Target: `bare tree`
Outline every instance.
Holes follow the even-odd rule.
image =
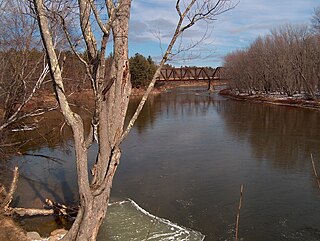
[[[311,26],[314,32],[318,34],[320,34],[320,6],[314,9],[314,14],[311,19],[311,24],[312,24]]]
[[[277,92],[289,96],[296,94],[304,94],[305,98],[316,99],[319,91],[319,36],[310,34],[307,26],[301,25],[285,25],[272,30],[270,35],[257,39],[248,49],[230,54],[225,58],[225,66],[232,80],[231,84],[231,88],[241,92],[267,94],[271,92],[275,93]]]
[[[58,11],[50,6],[53,1],[33,0],[33,6],[36,14],[47,56],[51,75],[54,83],[54,90],[61,110],[68,125],[72,127],[75,148],[80,202],[79,211],[76,220],[63,240],[95,240],[100,226],[105,216],[110,195],[113,178],[119,163],[121,154],[120,145],[130,131],[156,81],[162,67],[167,60],[173,56],[172,48],[181,34],[199,21],[212,21],[218,15],[233,7],[231,0],[210,1],[206,0],[177,1],[175,6],[178,17],[177,26],[161,62],[137,109],[125,131],[123,127],[131,89],[128,54],[128,32],[131,0],[124,0],[114,1],[108,0],[103,3],[99,1],[85,0],[78,0],[75,12],[78,16],[78,20],[86,50],[86,58],[81,57],[77,49],[77,44],[70,36],[65,20],[70,12]],[[53,19],[60,19],[60,24],[70,45],[70,48],[83,64],[91,81],[95,102],[95,107],[89,136],[85,136],[83,121],[80,115],[73,111],[70,107],[62,75],[62,67],[55,48],[51,28]],[[96,155],[96,162],[91,171],[88,170],[88,150],[94,142],[99,146]],[[113,42],[113,58],[110,71],[106,72],[106,51],[108,40]],[[101,44],[97,44],[98,36],[102,36],[99,40]],[[62,4],[65,1],[54,1]],[[88,177],[91,172],[92,178]]]
[[[45,56],[38,47],[41,40],[36,37],[37,33],[37,24],[35,19],[28,15],[29,10],[28,5],[24,2],[14,0],[6,2],[2,2],[0,8],[0,87],[0,108],[4,108],[0,120],[0,131],[2,131],[12,124],[27,117],[39,115],[44,113],[51,108],[29,108],[26,112],[25,107],[31,100],[42,85],[49,72],[49,67],[46,63]]]

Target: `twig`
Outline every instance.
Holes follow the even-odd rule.
[[[319,189],[320,189],[320,180],[318,176],[314,161],[312,153],[311,154],[311,160],[313,168],[314,174],[316,178]]]
[[[6,197],[8,194],[4,185],[0,184],[0,195]]]
[[[243,188],[243,183],[240,188],[240,196],[238,209],[237,213],[236,226],[235,241],[238,241],[239,239],[238,240],[239,224],[240,216],[240,212],[242,205]]]
[[[55,202],[49,199],[46,199],[45,201],[47,206],[53,210],[55,214],[62,216],[64,216],[70,218],[74,218],[76,217],[79,210],[79,206],[66,206],[66,205]]]

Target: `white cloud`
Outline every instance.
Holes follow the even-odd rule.
[[[315,7],[320,5],[320,0],[241,0],[236,8],[217,17],[217,21],[213,22],[209,27],[209,34],[202,45],[193,50],[203,54],[205,56],[210,56],[212,51],[216,53],[211,62],[205,58],[209,65],[221,64],[223,55],[236,49],[246,47],[258,37],[266,34],[274,27],[288,23],[295,24],[308,24]],[[178,17],[175,8],[175,0],[136,0],[132,2],[132,9],[130,31],[130,40],[132,44],[145,42],[154,43],[154,49],[150,46],[143,49],[141,53],[148,56],[147,51],[159,54],[153,54],[153,56],[160,56],[159,39],[156,35],[159,34],[162,44],[166,44],[170,40],[170,36],[174,30]],[[203,23],[195,26],[184,34],[184,40],[188,46],[189,41],[198,41],[206,30],[206,25]],[[195,65],[198,60],[191,60],[189,65]],[[201,59],[197,62],[201,63]]]

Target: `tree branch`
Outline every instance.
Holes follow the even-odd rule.
[[[92,30],[90,20],[91,5],[88,2],[88,0],[78,0],[80,13],[80,22],[82,33],[86,43],[88,51],[89,62],[93,61],[96,58],[97,54],[97,44],[94,36]]]
[[[13,179],[8,193],[7,193],[6,197],[1,205],[1,207],[5,209],[5,210],[8,209],[11,202],[13,198],[13,196],[16,190],[18,181],[19,174],[19,170],[17,166],[14,169]]]
[[[229,0],[219,0],[213,7],[208,9],[208,13],[204,14],[204,16],[198,19],[194,16],[193,20],[187,25],[182,28],[182,24],[186,17],[190,12],[192,8],[197,1],[198,0],[193,0],[190,2],[182,13],[180,7],[180,0],[176,0],[176,10],[180,16],[173,36],[161,61],[159,66],[154,75],[153,78],[144,94],[137,108],[126,129],[118,140],[117,145],[120,145],[125,138],[127,137],[139,115],[149,95],[153,88],[163,66],[172,53],[171,52],[174,45],[177,39],[185,30],[189,28],[193,25],[199,20],[212,13],[215,9],[226,1],[231,1]],[[203,3],[208,5],[210,1],[206,1]],[[226,11],[232,9],[229,6]]]
[[[94,14],[96,20],[100,28],[104,34],[108,35],[110,34],[110,30],[111,26],[110,24],[112,21],[109,17],[109,19],[105,26],[100,17],[100,15],[95,5],[93,0],[87,0],[90,1],[90,4]]]
[[[26,114],[19,117],[18,116],[24,106],[31,100],[35,93],[37,89],[39,89],[45,78],[49,72],[49,67],[47,63],[46,65],[39,77],[31,92],[27,98],[23,101],[14,113],[10,116],[8,120],[0,126],[0,131],[2,130],[11,124],[17,121],[27,117],[31,115]]]
[[[131,130],[141,111],[147,99],[153,88],[163,66],[167,60],[175,43],[177,39],[181,33],[180,28],[185,16],[187,12],[183,12],[185,13],[180,17],[176,28],[173,36],[162,59],[159,66],[154,75],[153,78],[143,96],[137,108],[126,129],[118,140],[116,145],[118,145],[119,146],[122,142],[128,135]],[[194,3],[195,0],[191,1]]]

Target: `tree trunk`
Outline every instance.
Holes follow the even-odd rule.
[[[99,116],[98,138],[99,142],[99,150],[96,163],[93,169],[93,178],[89,193],[84,192],[80,194],[80,208],[79,213],[72,227],[63,240],[95,240],[98,234],[99,228],[105,217],[109,201],[113,178],[120,160],[121,152],[118,146],[119,140],[123,132],[123,128],[131,90],[128,55],[128,32],[131,0],[122,0],[122,7],[117,11],[117,16],[113,22],[112,26],[114,46],[114,56],[111,71],[108,75],[108,82],[113,81],[112,86],[106,92],[102,91],[103,95],[100,103],[101,109]],[[78,178],[79,191],[80,190],[81,180]]]
[[[82,118],[71,110],[64,89],[61,69],[55,52],[49,27],[47,13],[43,4],[43,0],[34,0],[35,7],[38,14],[38,20],[44,45],[46,50],[51,73],[57,98],[62,112],[69,126],[71,126],[73,133],[78,180],[80,207],[77,217],[71,228],[62,240],[96,240],[99,228],[106,214],[113,178],[119,162],[121,154],[118,144],[123,131],[123,127],[130,95],[131,87],[129,76],[128,45],[128,32],[131,0],[123,0],[116,13],[117,16],[112,23],[112,27],[114,42],[114,59],[109,79],[101,79],[99,74],[104,61],[100,61],[93,66],[97,72],[92,74],[96,78],[94,82],[103,81],[114,84],[106,90],[97,89],[97,94],[103,98],[96,98],[96,106],[99,106],[98,118],[98,142],[99,150],[97,154],[97,160],[93,173],[93,183],[89,186],[88,167],[88,147],[86,139],[84,137],[84,130]],[[78,4],[82,7],[80,13],[83,14],[83,20],[85,25],[84,34],[94,49],[95,42],[88,24],[88,12],[89,2],[80,0]],[[92,59],[96,57],[92,48]]]

